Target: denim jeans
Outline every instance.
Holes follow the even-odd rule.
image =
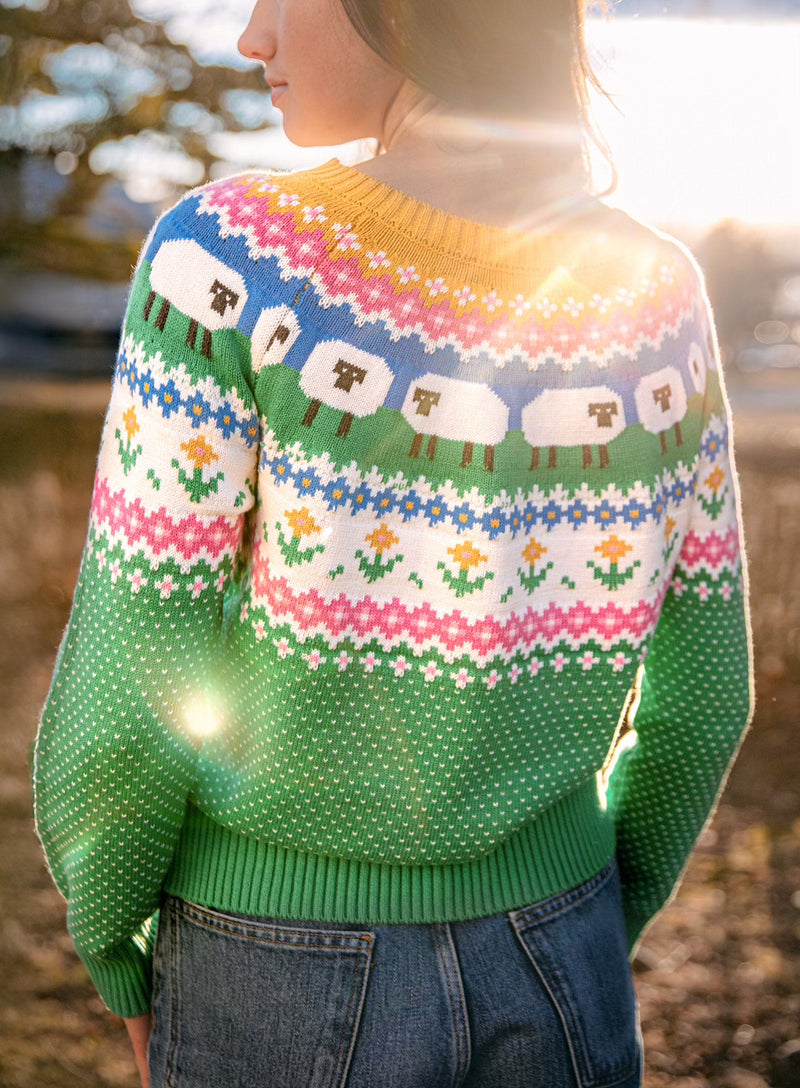
[[[580,887],[522,909],[477,920],[444,924],[375,926],[284,921],[227,914],[172,898],[164,903],[155,963],[154,1028],[150,1046],[151,1088],[568,1088],[634,1088],[641,1083],[641,1049],[635,1000],[627,958],[616,866],[612,864]]]

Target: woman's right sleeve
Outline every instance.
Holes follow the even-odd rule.
[[[187,236],[195,212],[184,204],[167,214],[150,238],[133,283],[101,446],[88,534],[71,615],[42,717],[35,755],[35,794],[37,827],[53,877],[68,903],[68,929],[105,1003],[120,1016],[135,1016],[150,1008],[150,939],[162,882],[171,861],[192,784],[197,750],[205,734],[221,726],[222,704],[213,682],[224,595],[232,575],[247,510],[253,505],[259,425],[237,334],[232,328],[212,329],[201,275],[218,267],[212,254]]]

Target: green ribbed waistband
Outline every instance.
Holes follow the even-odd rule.
[[[539,814],[490,853],[472,861],[434,865],[400,865],[312,855],[259,840],[219,825],[190,803],[173,865],[165,887],[170,894],[213,908],[252,916],[367,924],[432,923],[481,917],[517,908],[572,888],[599,872],[614,854],[614,823],[601,804],[594,778]]]

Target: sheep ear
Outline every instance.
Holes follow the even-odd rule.
[[[253,330],[251,342],[252,367],[256,373],[265,367],[282,363],[301,333],[300,325],[294,312],[287,304],[262,310]]]

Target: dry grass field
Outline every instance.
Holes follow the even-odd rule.
[[[646,1086],[655,1088],[800,1088],[800,751],[796,732],[800,721],[800,415],[743,411],[737,421],[738,454],[751,566],[759,702],[757,716],[714,821],[695,854],[679,897],[650,930],[635,965],[647,1052]],[[135,1075],[122,1024],[105,1013],[65,935],[63,904],[48,880],[32,829],[29,780],[30,747],[61,630],[65,622],[84,535],[95,455],[106,391],[91,384],[35,387],[0,385],[0,598],[3,652],[0,656],[4,742],[0,749],[0,870],[3,982],[0,998],[0,1084],[5,1088],[135,1088]]]

